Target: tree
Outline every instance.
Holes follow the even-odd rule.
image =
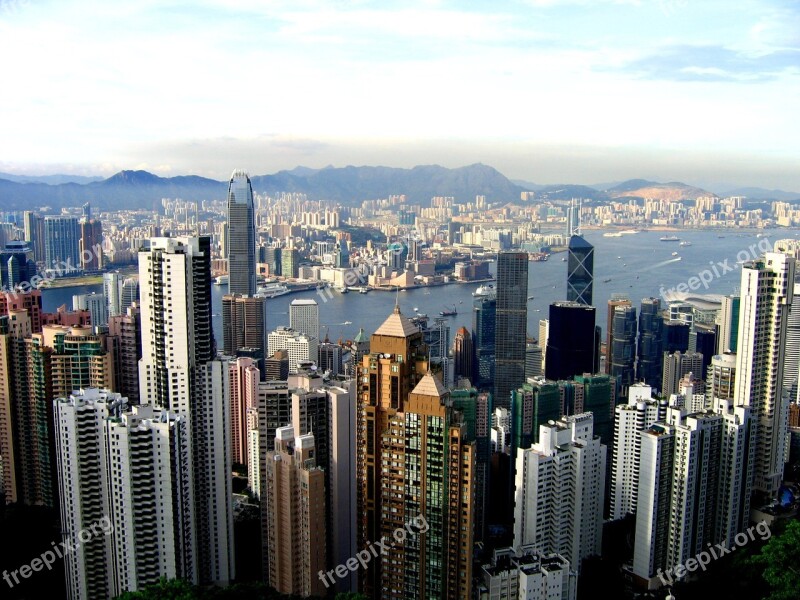
[[[798,565],[798,556],[800,556],[800,521],[794,520],[788,523],[784,531],[779,535],[773,535],[762,549],[760,553],[751,559],[753,564],[764,569],[762,575],[772,589],[771,593],[766,600],[797,600],[800,587],[800,565]]]

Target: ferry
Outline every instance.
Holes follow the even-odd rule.
[[[608,232],[603,234],[603,237],[622,237],[622,232]]]
[[[229,275],[219,275],[221,276],[216,277],[214,281],[215,286],[216,285],[227,285],[229,282]]]
[[[624,230],[620,232],[621,234],[625,235],[632,234],[636,234],[640,232],[637,230],[631,229],[627,229],[629,230]]]
[[[257,296],[269,299],[284,295],[290,293],[290,289],[286,285],[279,283],[269,283],[258,288],[255,296]]]
[[[680,238],[676,236],[672,235],[673,236],[664,236],[660,237],[660,241],[665,242],[680,242]]]
[[[472,294],[473,297],[477,297],[486,296],[490,294],[495,292],[494,286],[490,284],[482,285],[477,288]]]

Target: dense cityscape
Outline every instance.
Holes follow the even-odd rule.
[[[276,198],[254,192],[248,173],[236,170],[230,178],[226,201],[161,200],[161,211],[92,211],[92,206],[6,213],[0,305],[0,464],[7,517],[36,518],[46,525],[27,566],[16,552],[2,575],[10,592],[47,589],[70,599],[115,598],[173,580],[204,589],[260,582],[261,591],[307,598],[359,593],[368,598],[585,598],[599,581],[626,597],[692,597],[708,566],[736,546],[763,544],[795,517],[800,433],[798,381],[800,281],[794,282],[800,242],[769,229],[783,204],[753,211],[736,198],[655,203],[642,200],[596,207],[587,201],[539,201],[529,192],[520,206],[498,205],[482,195],[463,205],[451,197],[432,197],[429,207],[407,203],[401,194],[351,207],[285,194]],[[600,259],[583,230],[603,226],[601,239],[653,237],[675,264],[699,219],[731,233],[758,218],[759,232],[742,241],[736,264],[686,265],[686,282],[640,299],[614,292],[601,308],[594,300]],[[375,331],[364,330],[359,313],[347,313],[360,331],[350,339],[330,339],[325,305],[348,294],[373,294],[372,306],[387,306]],[[532,332],[527,308],[540,292],[535,269],[546,261],[559,261],[563,282]],[[738,293],[702,295],[701,284],[730,271]],[[443,309],[430,317],[405,299],[419,289]],[[43,310],[43,296],[80,291],[53,313]],[[452,302],[451,286],[469,286],[472,306]],[[450,327],[459,310],[470,312],[471,327]],[[289,294],[288,323],[280,316],[275,303]],[[35,578],[44,566],[65,575]],[[620,287],[640,277],[628,272]]]

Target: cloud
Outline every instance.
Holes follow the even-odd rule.
[[[757,83],[800,74],[800,50],[792,49],[771,51],[767,53],[758,55],[749,54],[722,46],[702,45],[680,45],[663,48],[656,53],[632,61],[620,66],[619,70],[640,78],[679,81],[733,82],[742,83]]]

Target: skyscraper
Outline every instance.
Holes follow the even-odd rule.
[[[545,372],[547,379],[553,380],[570,379],[574,376],[586,373],[595,373],[598,369],[595,324],[595,308],[577,302],[561,301],[550,304],[549,319],[549,330],[545,364]]]
[[[788,419],[788,400],[783,391],[784,353],[789,309],[792,303],[795,274],[795,259],[785,254],[771,252],[759,259],[742,265],[741,296],[735,390],[735,405],[749,407],[756,424],[756,461],[753,489],[767,498],[775,497],[779,488],[783,471]]]
[[[34,261],[45,261],[46,257],[45,248],[44,221],[43,217],[31,211],[24,211],[24,228],[25,240],[29,242],[33,253]]]
[[[45,269],[52,269],[61,274],[67,274],[81,269],[80,240],[80,229],[78,221],[75,217],[65,216],[46,216],[44,220],[45,250]]]
[[[510,393],[524,383],[525,371],[525,359],[527,332],[528,257],[527,252],[502,252],[498,255],[497,274],[497,301],[496,318],[494,402],[496,407],[508,407],[510,403]]]
[[[739,314],[741,298],[737,295],[731,295],[722,297],[722,305],[716,321],[717,337],[717,354],[723,354],[727,352],[737,353],[738,344]]]
[[[628,301],[627,305],[622,304],[614,307],[613,318],[610,323],[612,330],[610,337],[612,345],[607,348],[607,353],[610,358],[608,365],[608,373],[615,379],[619,396],[626,397],[629,386],[633,384],[635,379],[636,341],[637,327],[636,310]]]
[[[646,298],[642,300],[639,318],[639,330],[637,350],[637,379],[646,383],[660,391],[663,362],[662,349],[662,324],[663,320],[660,314],[661,309],[660,300],[656,298]]]
[[[110,318],[124,313],[121,307],[122,280],[119,272],[110,272],[103,275],[103,295],[105,296],[107,307],[107,313]]]
[[[593,283],[593,267],[594,249],[592,245],[579,235],[572,235],[568,244],[567,300],[590,306],[592,305]]]
[[[481,388],[486,388],[493,385],[494,379],[495,363],[496,317],[496,293],[493,288],[488,294],[476,296],[473,302],[473,343],[475,355],[475,383]]]
[[[606,338],[606,372],[611,373],[613,339],[614,315],[617,306],[632,306],[631,302],[626,294],[613,294],[607,305]],[[634,349],[634,357],[635,355],[635,347]]]
[[[253,193],[249,176],[244,171],[234,170],[229,184],[227,204],[228,220],[228,234],[226,239],[229,279],[228,293],[253,296],[256,292],[255,239],[254,204]]]
[[[153,238],[148,249],[139,252],[139,275],[142,303],[141,309],[143,357],[140,363],[140,393],[142,402],[167,410],[186,421],[187,430],[181,439],[179,451],[189,460],[175,476],[176,512],[174,516],[179,576],[193,582],[225,584],[234,577],[233,519],[230,481],[231,461],[229,440],[230,430],[230,409],[226,402],[228,381],[225,363],[214,359],[215,347],[211,322],[211,301],[210,238]]]
[[[222,300],[223,332],[223,354],[234,357],[239,349],[246,348],[259,348],[265,351],[266,341],[265,333],[266,313],[266,299],[258,296],[244,296],[237,294],[225,294]]]
[[[683,353],[679,352],[671,353],[664,352],[662,376],[662,394],[668,398],[673,394],[679,394],[679,384],[681,380],[686,374],[691,373],[699,380],[702,372],[703,358],[702,354],[696,353]]]
[[[269,538],[269,584],[280,593],[304,596],[324,596],[326,587],[318,573],[326,570],[326,503],[324,471],[316,464],[317,456],[314,435],[309,433],[295,438],[292,425],[278,428],[274,443],[274,451],[268,453],[265,463],[267,488],[266,497]]]
[[[136,303],[126,309],[125,314],[110,317],[108,325],[109,330],[106,339],[106,346],[112,356],[114,368],[114,381],[116,388],[123,397],[127,398],[129,406],[138,405],[140,401],[138,363],[142,356],[141,335],[141,321],[140,308]]]
[[[96,271],[101,269],[104,265],[102,248],[103,242],[102,222],[94,219],[82,219],[80,223],[80,240],[79,247],[81,258],[81,268],[85,271]]]
[[[472,370],[474,354],[471,335],[466,328],[463,327],[458,330],[454,339],[453,353],[453,357],[455,365],[455,379],[457,382],[459,378],[464,378],[472,380]]]
[[[319,307],[315,299],[305,298],[292,300],[289,309],[289,315],[290,327],[300,334],[319,340]]]
[[[4,248],[0,253],[0,288],[7,290],[14,290],[24,282],[31,283],[31,280],[37,273],[36,263],[33,257],[33,252],[27,242],[21,241],[11,241],[6,244]]]

